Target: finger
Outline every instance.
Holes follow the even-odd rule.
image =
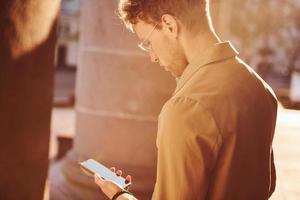
[[[130,185],[129,185],[124,188],[124,189],[128,191],[129,191],[130,187]]]
[[[130,175],[127,175],[125,179],[125,184],[127,184],[131,183],[132,179]],[[127,187],[124,188],[129,191],[130,186],[129,184]]]
[[[117,170],[116,174],[117,176],[121,176],[122,175],[122,171],[121,170]]]
[[[102,179],[97,173],[96,175],[95,173],[94,178],[95,183],[101,187],[103,185],[104,181],[103,177]]]
[[[114,171],[115,173],[116,169],[115,167],[111,167],[110,169],[113,173]]]
[[[132,177],[129,175],[127,175],[125,179],[125,183],[128,184],[126,183],[131,183],[132,181]]]

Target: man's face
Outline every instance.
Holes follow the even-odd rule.
[[[164,26],[162,26],[162,29],[159,29],[155,26],[141,21],[133,26],[134,31],[137,35],[141,42],[141,46],[144,46],[144,48],[149,54],[152,62],[156,62],[166,70],[170,72],[175,78],[180,77],[184,70],[187,65],[187,62],[185,57],[181,46],[179,40],[172,37],[170,35]]]

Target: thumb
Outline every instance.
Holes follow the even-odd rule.
[[[97,174],[94,175],[94,180],[97,185],[101,187],[102,187],[104,183],[104,179],[102,178]]]

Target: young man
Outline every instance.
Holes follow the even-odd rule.
[[[213,29],[209,12],[209,0],[121,0],[119,6],[120,17],[125,23],[141,40],[140,47],[144,50],[148,51],[152,61],[158,63],[177,79],[177,87],[170,100],[165,103],[159,117],[157,140],[158,154],[157,178],[153,196],[154,200],[253,200],[264,200],[269,198],[275,188],[275,171],[273,159],[272,144],[276,120],[277,108],[277,100],[272,90],[251,68],[238,58],[238,54],[229,42],[221,42]],[[135,199],[132,195],[125,193],[111,182],[95,177],[95,181],[109,198],[126,199]]]

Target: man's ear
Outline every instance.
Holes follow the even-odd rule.
[[[169,14],[164,14],[163,16],[162,14],[161,20],[162,28],[164,32],[174,38],[177,38],[179,33],[179,24],[176,18],[173,16]]]

